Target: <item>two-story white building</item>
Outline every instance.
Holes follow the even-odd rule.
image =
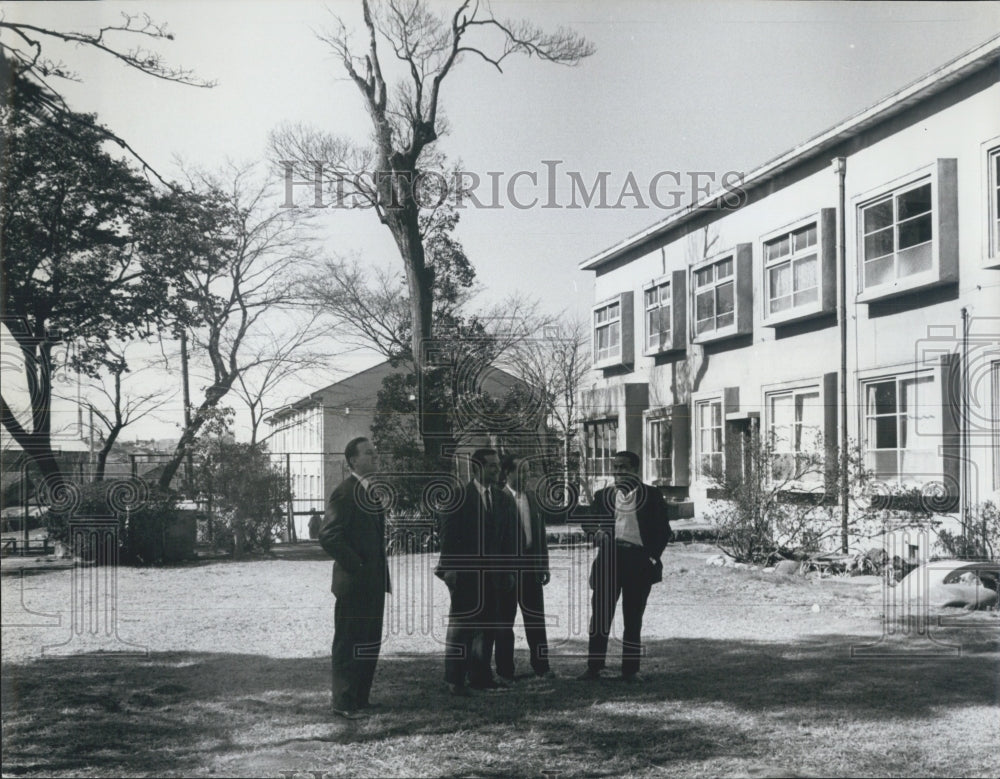
[[[995,38],[744,176],[741,187],[716,192],[580,264],[596,274],[593,316],[594,377],[580,397],[589,473],[595,482],[608,479],[611,454],[621,448],[642,454],[644,479],[660,486],[667,495],[693,500],[697,511],[713,493],[709,475],[715,468],[730,473],[744,466],[732,446],[755,423],[788,462],[817,449],[833,462],[843,445],[860,445],[867,466],[887,485],[918,486],[937,512],[954,514],[987,500],[1000,486],[1000,40]]]

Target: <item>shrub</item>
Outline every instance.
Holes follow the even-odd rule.
[[[993,502],[989,501],[977,506],[968,518],[961,533],[953,534],[943,528],[938,535],[938,544],[946,556],[961,559],[983,559],[996,560],[1000,549],[1000,511]]]
[[[266,450],[262,445],[230,442],[214,437],[199,443],[200,466],[196,474],[196,482],[200,492],[211,501],[216,545],[233,552],[237,556],[247,552],[268,551],[286,523],[285,507],[288,496],[285,475],[273,466]]]
[[[150,487],[144,480],[134,479],[101,481],[80,485],[66,483],[54,497],[51,507],[44,518],[50,536],[68,545],[76,544],[74,553],[85,559],[106,563],[112,561],[96,546],[99,537],[91,535],[70,539],[71,522],[89,519],[114,519],[117,523],[119,563],[128,564],[154,564],[178,561],[189,555],[189,545],[177,537],[183,534],[183,520],[174,495]]]

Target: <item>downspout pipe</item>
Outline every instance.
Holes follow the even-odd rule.
[[[841,538],[842,552],[846,554],[848,550],[849,504],[849,449],[847,413],[848,409],[847,338],[846,215],[846,157],[837,157],[832,160],[832,168],[837,176],[838,188],[836,231],[837,271],[837,306],[839,333],[840,367],[839,372],[839,487],[841,509]]]
[[[960,407],[959,411],[960,427],[959,457],[960,471],[960,516],[963,538],[967,536],[970,511],[969,501],[970,485],[970,471],[968,463],[969,447],[969,402],[968,349],[969,321],[968,310],[964,305],[961,310],[962,326],[962,349],[959,380],[960,388]]]

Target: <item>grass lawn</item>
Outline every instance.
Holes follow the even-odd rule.
[[[883,590],[875,578],[811,580],[704,566],[709,549],[696,546],[667,548],[664,583],[654,588],[646,614],[643,684],[576,682],[586,648],[588,549],[556,552],[553,582],[545,589],[556,680],[521,679],[512,690],[460,700],[449,697],[441,677],[446,590],[430,573],[434,560],[429,555],[393,558],[394,588],[373,695],[382,705],[373,716],[355,724],[329,715],[329,656],[333,599],[329,592],[330,563],[311,547],[288,559],[211,563],[159,569],[65,570],[2,577],[3,776],[498,776],[997,776],[1000,763],[1000,652],[997,613],[934,612],[913,622],[883,621]],[[529,671],[523,635],[518,627],[518,672]],[[614,671],[619,650],[613,641],[608,663]]]

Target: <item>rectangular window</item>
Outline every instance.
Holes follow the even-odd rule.
[[[723,469],[723,424],[721,399],[697,401],[695,408],[696,438],[697,449],[696,458],[698,478],[722,477]]]
[[[612,465],[614,453],[617,448],[617,438],[618,424],[616,419],[609,419],[584,423],[584,436],[588,475],[594,477],[613,476]]]
[[[718,331],[735,324],[735,278],[733,257],[727,257],[694,270],[695,326],[695,336]]]
[[[940,478],[942,464],[937,450],[941,440],[940,401],[932,397],[935,388],[933,376],[908,374],[865,383],[863,387],[865,422],[864,436],[866,463],[878,479],[899,484],[906,482],[923,482]]]
[[[891,283],[903,278],[933,269],[933,223],[931,182],[926,181],[892,193],[861,208],[863,284],[865,289]]]
[[[594,311],[594,362],[596,363],[619,356],[621,352],[621,307],[620,302],[616,301]]]
[[[667,348],[671,341],[671,286],[669,281],[644,290],[646,342],[646,350],[657,351]]]
[[[771,478],[777,481],[818,481],[822,476],[822,436],[824,413],[818,386],[771,393],[766,396],[766,420],[768,440],[772,448]]]
[[[769,313],[776,314],[795,308],[816,303],[819,299],[820,278],[817,239],[817,224],[813,223],[768,241],[764,245],[764,255],[768,308]]]
[[[646,422],[646,481],[673,481],[673,472],[672,449],[673,445],[672,428],[672,418],[668,416],[650,417]]]

